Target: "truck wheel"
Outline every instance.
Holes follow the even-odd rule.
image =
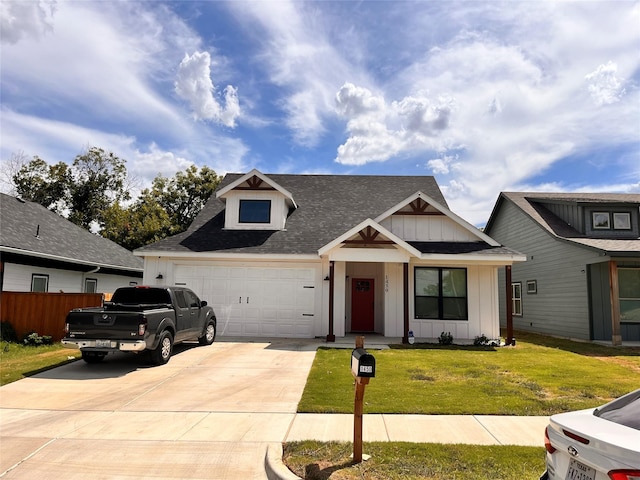
[[[106,355],[106,353],[98,352],[83,352],[85,351],[81,352],[82,356],[82,358],[86,363],[90,364],[94,364],[102,362]]]
[[[205,332],[203,336],[198,338],[200,345],[210,345],[214,342],[215,338],[216,332],[215,324],[213,320],[211,320],[206,324]]]
[[[162,365],[168,362],[172,352],[173,341],[173,337],[169,331],[165,330],[160,335],[160,337],[157,348],[151,352],[151,359],[154,364],[158,365]]]

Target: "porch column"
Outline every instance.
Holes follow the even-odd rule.
[[[403,292],[404,314],[404,332],[402,340],[402,344],[408,344],[409,320],[409,264],[404,262],[403,267]]]
[[[622,345],[622,342],[620,326],[620,310],[619,287],[617,261],[610,260],[609,263],[609,274],[610,296],[611,310],[612,332],[612,344],[615,346]]]
[[[336,338],[334,332],[334,261],[330,261],[329,266],[329,333],[326,338],[326,342],[335,342]]]
[[[512,269],[511,265],[505,265],[506,301],[506,325],[507,323],[506,345],[513,345],[514,341],[513,336],[513,310],[512,287]]]

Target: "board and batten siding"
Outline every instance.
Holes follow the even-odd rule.
[[[382,226],[392,232],[393,234],[406,241],[444,241],[461,242],[478,241],[478,237],[465,228],[459,225],[445,215],[393,215],[380,222]]]
[[[505,246],[526,254],[528,261],[512,266],[512,283],[522,283],[522,316],[513,315],[514,328],[565,337],[589,340],[591,335],[590,328],[588,273],[587,265],[601,260],[597,252],[575,246],[565,241],[556,239],[509,201],[505,198],[488,234]],[[500,318],[502,326],[506,324],[505,284],[504,269],[500,269],[499,279],[500,309]],[[527,281],[536,281],[537,293],[527,294]]]

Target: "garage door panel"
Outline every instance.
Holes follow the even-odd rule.
[[[182,282],[191,288],[214,308],[219,322],[218,332],[222,335],[313,337],[315,329],[315,281],[317,270],[313,268],[286,268],[282,267],[266,268],[250,267],[175,265],[175,283]]]

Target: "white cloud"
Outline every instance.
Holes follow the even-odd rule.
[[[44,35],[52,31],[53,19],[56,4],[55,0],[42,0],[38,1],[32,0],[28,1],[22,0],[17,1],[13,0],[3,0],[0,4],[0,39],[1,43],[15,44],[24,37],[28,37],[39,39]]]
[[[264,68],[269,82],[279,88],[278,98],[275,102],[285,114],[283,121],[291,132],[294,143],[310,148],[317,147],[327,130],[326,125],[335,115],[335,94],[347,78],[364,85],[368,83],[368,75],[345,57],[358,49],[358,45],[341,43],[353,39],[340,29],[350,23],[347,19],[331,14],[324,4],[287,1],[274,2],[231,2],[227,5],[235,14],[237,20],[245,24],[248,35],[252,35],[261,46],[259,51],[251,59]],[[337,9],[346,6],[334,4]]]
[[[606,64],[602,64],[593,72],[584,77],[589,82],[588,89],[594,101],[598,105],[606,105],[619,102],[626,92],[620,79],[616,77],[617,69],[617,65],[610,61]]]
[[[229,127],[235,127],[235,122],[241,113],[236,88],[230,85],[224,89],[224,105],[221,105],[215,97],[216,90],[211,78],[211,58],[209,52],[196,52],[190,56],[186,54],[180,63],[175,84],[175,91],[182,98],[188,101],[194,113],[195,118],[201,120],[211,120]]]
[[[359,87],[347,82],[336,94],[336,111],[343,116],[348,118],[347,129],[349,137],[345,143],[338,147],[337,163],[348,165],[364,165],[370,162],[386,161],[399,154],[431,149],[443,149],[447,138],[440,133],[448,129],[451,114],[455,107],[455,103],[451,98],[442,97],[431,101],[426,92],[419,92],[414,96],[408,96],[400,100],[389,103],[382,97],[363,87]]]

